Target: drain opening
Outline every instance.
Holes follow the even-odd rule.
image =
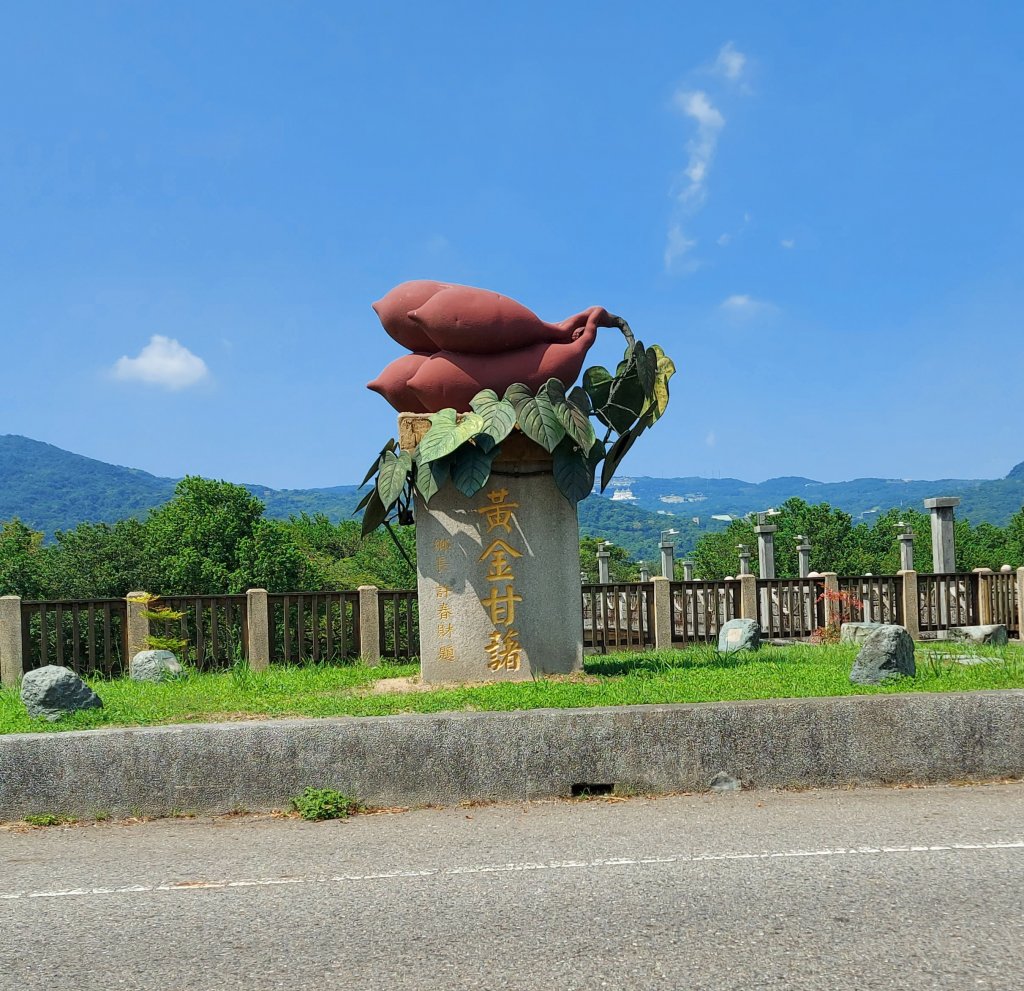
[[[613,783],[579,783],[571,785],[571,797],[589,797],[607,795],[613,794],[615,786]]]

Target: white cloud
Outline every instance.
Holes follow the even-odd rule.
[[[685,257],[696,245],[696,240],[687,238],[679,224],[675,224],[670,227],[664,252],[664,264],[667,272],[682,272],[693,271],[698,264],[694,259]]]
[[[743,73],[748,58],[741,52],[737,50],[730,40],[720,50],[713,67],[713,71],[732,81],[738,80]]]
[[[696,241],[683,235],[681,223],[689,220],[702,206],[707,194],[708,180],[720,135],[727,121],[706,90],[684,86],[673,94],[671,106],[691,123],[692,131],[686,144],[687,162],[670,191],[676,202],[670,220],[664,260],[666,270],[670,272],[692,271],[699,267],[700,262],[686,255],[696,246]],[[712,75],[734,82],[739,81],[745,70],[748,58],[729,41],[721,47],[713,64],[698,67],[693,71],[706,77]],[[717,238],[718,246],[725,247],[736,235],[728,232]],[[737,90],[746,93],[746,87],[741,82]],[[749,222],[749,215],[744,215],[744,223]]]
[[[113,374],[115,378],[126,381],[137,381],[160,386],[172,390],[178,390],[198,384],[209,377],[209,370],[203,359],[194,354],[176,340],[160,335],[153,335],[148,344],[143,347],[137,357],[121,356],[113,366]]]
[[[705,183],[721,130],[725,124],[725,118],[712,104],[704,91],[681,91],[676,93],[673,99],[674,104],[682,113],[696,122],[696,135],[687,143],[688,162],[683,174],[688,182],[677,198],[683,203],[700,203],[705,196]]]
[[[786,249],[791,249],[795,247],[795,240],[791,238],[785,238],[780,241],[780,246]]]
[[[767,301],[755,299],[747,294],[735,294],[728,297],[721,303],[719,308],[725,312],[735,316],[745,317],[777,309],[775,305]]]
[[[711,430],[707,435],[705,439],[705,444],[710,448],[714,448],[717,443],[717,435],[715,431]]]

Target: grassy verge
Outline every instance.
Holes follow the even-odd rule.
[[[920,646],[917,653],[918,676],[871,689],[850,685],[848,675],[857,647],[796,645],[787,647],[766,647],[756,654],[724,656],[709,647],[694,647],[684,651],[621,654],[587,658],[585,674],[574,678],[374,695],[371,688],[379,680],[417,674],[417,665],[275,667],[257,675],[245,668],[219,674],[191,674],[175,682],[153,684],[95,679],[89,682],[104,702],[104,708],[70,715],[53,724],[29,718],[15,691],[0,691],[0,733],[61,731],[67,729],[291,716],[372,715],[460,710],[503,711],[548,707],[574,707],[864,694],[1024,688],[1024,647],[971,650],[984,662],[967,667],[946,660],[950,645]]]

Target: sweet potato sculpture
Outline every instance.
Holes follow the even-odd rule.
[[[376,484],[362,501],[364,533],[389,520],[394,511],[399,522],[410,522],[414,490],[427,500],[449,479],[467,497],[486,485],[500,443],[516,428],[552,454],[555,479],[565,497],[575,503],[592,491],[597,465],[603,461],[602,490],[635,440],[663,414],[668,402],[668,381],[676,369],[659,346],[647,348],[636,339],[625,320],[593,306],[558,323],[547,323],[520,303],[493,291],[429,280],[415,280],[397,286],[372,305],[387,333],[410,352],[390,363],[367,387],[381,394],[398,412],[429,413],[432,425],[414,453],[399,451],[394,439],[382,450],[363,483],[376,476]],[[599,366],[587,369],[581,387],[572,388],[599,328],[618,328],[626,339],[626,351],[614,374]],[[598,439],[591,417],[607,429]]]

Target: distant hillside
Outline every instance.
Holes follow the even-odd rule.
[[[175,480],[157,477],[140,470],[112,465],[71,453],[51,445],[16,435],[2,435],[0,439],[0,521],[19,516],[27,525],[51,535],[57,529],[67,529],[82,521],[111,522],[130,516],[144,516],[147,510],[168,500],[173,494]]]
[[[609,495],[625,504],[652,512],[668,513],[685,518],[725,515],[737,517],[774,507],[795,496],[811,503],[827,502],[859,518],[870,520],[872,516],[894,507],[922,508],[922,500],[934,496],[958,496],[963,500],[957,514],[974,522],[986,521],[1003,526],[1024,504],[1024,467],[1022,463],[1004,479],[993,480],[961,479],[917,480],[865,478],[842,482],[824,483],[801,477],[774,478],[757,484],[731,478],[709,479],[695,477],[673,478],[623,477],[614,479]]]
[[[130,516],[144,517],[147,511],[172,498],[176,479],[158,477],[137,469],[116,466],[68,452],[54,446],[15,435],[0,435],[0,521],[16,516],[51,538],[56,530],[69,529],[81,522],[112,522]],[[601,537],[626,548],[633,556],[654,560],[657,554],[658,529],[672,526],[680,529],[679,553],[691,551],[701,530],[691,524],[683,525],[652,513],[592,496],[580,505],[581,533]],[[335,522],[350,518],[360,496],[355,485],[322,488],[276,490],[256,483],[244,486],[265,503],[268,517],[282,519],[301,513],[323,513]]]
[[[988,521],[1002,526],[1024,503],[1024,461],[1001,480],[946,479],[933,481],[860,479],[826,484],[804,477],[775,478],[758,484],[730,478],[616,478],[606,498],[594,495],[580,503],[580,527],[583,534],[607,539],[627,549],[633,556],[656,562],[659,530],[673,528],[681,532],[675,539],[680,556],[690,552],[700,534],[726,525],[715,516],[739,516],[777,506],[794,495],[812,503],[824,501],[866,520],[893,507],[922,508],[922,499],[939,495],[961,496],[959,515],[975,522]],[[51,536],[58,529],[70,529],[82,521],[109,522],[132,515],[139,517],[172,497],[175,480],[86,458],[22,436],[4,435],[0,437],[0,521],[17,515],[27,524]],[[279,490],[248,483],[246,488],[265,502],[270,518],[283,518],[303,512],[324,514],[335,521],[350,517],[359,497],[356,486]]]

